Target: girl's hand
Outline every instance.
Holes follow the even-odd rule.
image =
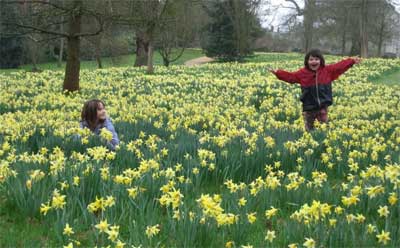
[[[355,64],[358,64],[362,62],[362,59],[358,57],[353,57],[353,58],[355,62]]]
[[[275,70],[271,68],[267,68],[268,71],[274,74],[276,73],[276,70]]]

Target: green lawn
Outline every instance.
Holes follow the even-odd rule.
[[[121,67],[126,66],[133,65],[135,61],[135,55],[133,54],[131,55],[126,55],[110,58],[112,57],[108,57],[102,58],[102,62],[103,68],[116,67]],[[181,65],[185,62],[192,59],[199,57],[204,56],[203,50],[199,49],[190,48],[185,50],[182,56],[176,61],[171,63],[171,65]],[[64,61],[61,67],[58,67],[56,62],[51,62],[39,64],[38,68],[42,70],[65,70],[66,61]],[[32,71],[32,65],[30,64],[20,66],[21,67],[17,69],[0,69],[0,73],[6,73],[15,72],[21,70]],[[87,61],[81,61],[81,69],[97,69],[97,62],[94,60]],[[163,65],[163,61],[161,56],[158,52],[154,52],[154,65]]]
[[[400,69],[398,70],[392,71],[387,74],[381,76],[373,79],[372,78],[371,82],[378,83],[383,83],[387,85],[400,85]]]
[[[0,247],[38,247],[51,246],[55,244],[55,237],[49,236],[50,232],[46,224],[39,221],[39,220],[32,218],[27,219],[19,213],[11,208],[3,197],[0,197],[0,231],[1,235],[0,242]]]

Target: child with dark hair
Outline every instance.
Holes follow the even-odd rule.
[[[303,115],[305,124],[305,128],[308,132],[313,129],[315,120],[324,123],[328,122],[328,106],[332,105],[333,101],[332,96],[332,82],[354,65],[361,62],[361,58],[350,58],[344,59],[337,63],[328,65],[325,65],[325,61],[321,52],[317,49],[313,49],[305,55],[304,63],[304,67],[294,72],[289,72],[282,70],[270,70],[277,78],[292,84],[296,83],[300,84],[302,93],[300,100],[302,101]]]
[[[105,128],[112,133],[112,138],[109,144],[113,150],[119,143],[118,136],[112,123],[110,118],[106,115],[105,105],[103,101],[95,99],[86,102],[83,107],[81,114],[81,118],[80,125],[81,128],[88,128],[93,132],[98,135],[100,134],[102,128]]]

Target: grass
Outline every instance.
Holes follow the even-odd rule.
[[[376,78],[372,79],[371,82],[376,83],[382,83],[391,86],[400,85],[400,69],[396,70],[395,70]]]
[[[0,199],[0,247],[59,247],[60,240],[56,236],[52,227],[40,218],[31,217],[26,218],[17,211],[14,208],[3,196]],[[84,248],[95,245],[86,240],[87,232],[78,232],[77,235]]]
[[[34,218],[28,218],[23,217],[20,213],[16,211],[8,204],[4,198],[0,198],[0,231],[1,235],[0,242],[0,247],[39,247],[50,246],[55,245],[56,242],[55,237],[50,236],[49,228],[45,224],[38,220]]]
[[[135,55],[133,54],[131,55],[124,55],[116,57],[106,57],[102,58],[102,64],[103,68],[118,67],[122,67],[127,66],[134,65],[135,59]],[[185,50],[182,56],[176,61],[171,63],[171,65],[181,65],[185,62],[192,59],[200,57],[205,55],[201,49],[190,48]],[[56,62],[51,62],[38,64],[38,68],[42,70],[65,70],[66,62],[64,61],[61,67],[58,67]],[[7,74],[12,72],[16,72],[21,70],[30,71],[32,70],[32,64],[23,65],[16,69],[0,69],[0,73],[4,73]],[[81,69],[97,69],[97,61],[93,60],[86,60],[81,62]],[[161,56],[158,52],[154,52],[154,65],[163,65],[163,61]]]

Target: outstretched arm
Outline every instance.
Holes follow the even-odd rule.
[[[296,83],[300,83],[300,80],[298,76],[299,71],[293,72],[289,72],[282,70],[274,70],[270,69],[269,71],[274,74],[277,78],[281,80],[292,84]]]
[[[330,74],[333,80],[337,79],[337,78],[349,69],[355,64],[357,64],[361,62],[361,59],[356,57],[357,58],[350,58],[344,59],[336,63],[328,65],[326,67]]]

